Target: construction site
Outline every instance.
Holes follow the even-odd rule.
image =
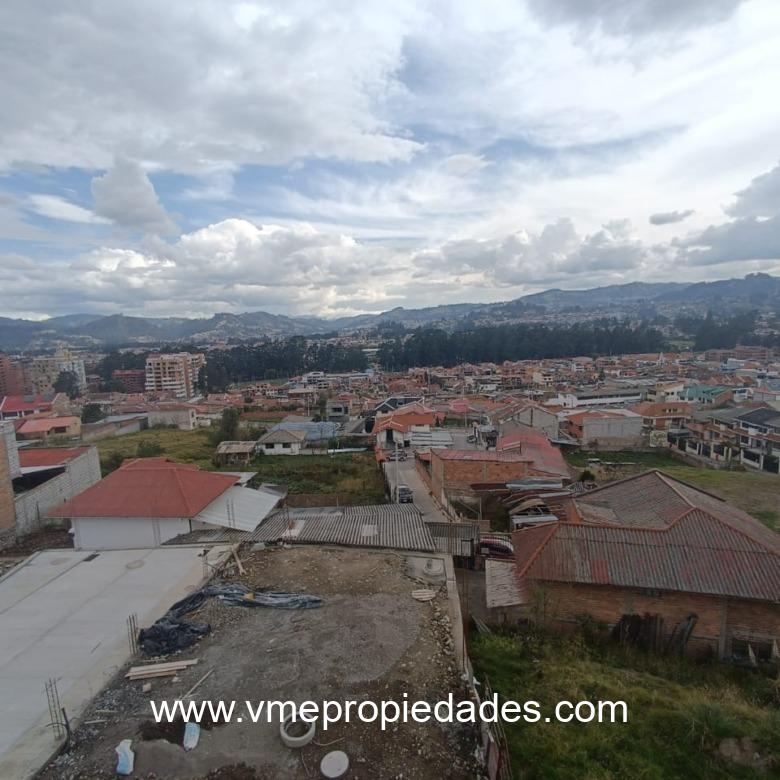
[[[126,740],[133,757],[132,776],[193,780],[203,778],[308,778],[327,775],[323,759],[335,752],[345,754],[351,778],[470,778],[479,773],[475,757],[481,740],[474,724],[408,723],[382,729],[379,722],[333,722],[325,731],[319,721],[309,735],[290,747],[282,737],[279,723],[201,720],[196,746],[185,750],[185,722],[154,722],[149,700],[218,701],[371,701],[409,699],[434,702],[453,694],[457,700],[468,695],[460,611],[451,560],[443,555],[385,550],[283,545],[268,547],[261,543],[227,555],[208,580],[213,586],[246,590],[254,599],[279,593],[296,594],[316,601],[316,609],[259,608],[217,597],[204,599],[184,617],[188,625],[208,626],[208,633],[185,649],[165,655],[148,654],[141,629],[141,647],[128,646],[124,663],[118,664],[112,679],[93,697],[38,778],[42,780],[80,780],[116,777],[118,746]]]

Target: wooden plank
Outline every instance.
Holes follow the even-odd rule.
[[[243,565],[239,557],[235,548],[232,548],[232,555],[237,565],[239,573],[243,575],[246,573]]]
[[[173,674],[195,665],[199,662],[197,658],[192,660],[179,662],[172,662],[164,664],[152,664],[145,666],[138,666],[130,668],[124,677],[134,679],[140,679],[149,676],[153,676],[162,673],[169,673]]]

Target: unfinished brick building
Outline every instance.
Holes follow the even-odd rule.
[[[656,616],[667,638],[695,615],[687,649],[691,654],[712,653],[721,658],[770,658],[780,642],[780,537],[755,519],[718,498],[656,470],[607,485],[573,501],[572,521],[545,523],[513,533],[516,589],[513,603],[526,609],[542,609],[549,622],[560,627],[573,626],[586,615],[613,627],[625,615]]]

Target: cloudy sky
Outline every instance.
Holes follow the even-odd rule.
[[[264,309],[276,313],[338,315],[451,302],[504,300],[550,287],[578,288],[636,280],[707,280],[780,269],[780,4],[775,0],[525,0],[302,1],[156,0],[4,0],[0,13],[0,316],[39,317],[79,312],[193,316]]]

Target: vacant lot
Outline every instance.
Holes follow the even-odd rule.
[[[695,467],[678,460],[663,452],[655,453],[618,452],[614,453],[600,453],[593,456],[611,464],[628,464],[624,466],[606,466],[603,470],[587,465],[587,459],[593,455],[587,453],[572,453],[565,456],[575,471],[588,468],[595,473],[601,484],[606,480],[618,479],[643,470],[655,468],[662,470],[677,478],[716,495],[749,513],[774,530],[780,531],[780,477],[770,474],[742,471],[727,471]]]
[[[372,453],[345,453],[336,455],[288,456],[281,455],[271,456],[264,455],[256,459],[251,468],[259,472],[251,484],[266,482],[285,485],[292,496],[317,495],[329,496],[334,504],[337,496],[341,504],[360,504],[383,503],[385,499],[385,490],[382,476]]]
[[[194,463],[205,468],[211,468],[214,449],[209,440],[209,430],[204,428],[189,431],[172,428],[152,428],[142,432],[102,440],[96,443],[99,451],[101,466],[105,474],[112,457],[116,453],[126,458],[137,457],[139,444],[148,445],[156,445],[161,448],[160,455],[178,462]]]
[[[688,660],[647,655],[611,646],[597,646],[578,638],[526,638],[492,635],[475,637],[469,650],[478,680],[486,676],[498,694],[518,701],[535,700],[541,704],[542,722],[530,724],[507,724],[506,731],[515,777],[548,780],[559,778],[757,778],[773,776],[780,766],[780,696],[775,682],[752,671],[719,665],[698,665]],[[628,713],[628,723],[546,723],[543,718],[552,714],[557,701],[574,701],[585,700],[626,701]],[[759,757],[756,766],[740,765],[718,755],[723,738],[750,738]]]
[[[459,701],[462,685],[451,648],[451,635],[446,592],[440,592],[431,603],[419,603],[409,595],[417,584],[407,576],[404,561],[396,553],[299,547],[242,554],[246,570],[239,580],[253,589],[277,589],[320,595],[324,602],[318,609],[292,610],[230,606],[214,598],[190,618],[211,625],[211,633],[183,653],[199,662],[175,677],[152,679],[152,693],[143,694],[141,683],[127,681],[121,671],[93,702],[75,736],[75,749],[53,761],[40,778],[92,780],[116,778],[115,748],[121,739],[132,738],[136,761],[134,777],[173,780],[204,780],[209,777],[249,780],[314,780],[323,755],[338,748],[349,755],[351,780],[432,780],[436,778],[467,780],[476,776],[472,758],[476,743],[474,729],[460,724],[402,723],[383,731],[379,722],[360,723],[353,713],[349,723],[317,724],[314,740],[299,750],[286,749],[279,737],[278,723],[251,723],[242,707],[247,700],[256,707],[260,701],[389,700],[418,699],[435,702],[452,692]],[[236,719],[202,730],[197,747],[188,753],[182,749],[183,723],[157,725],[151,722],[150,700],[181,698],[200,679],[194,700],[237,702]],[[245,764],[251,768],[240,773],[234,765]]]

